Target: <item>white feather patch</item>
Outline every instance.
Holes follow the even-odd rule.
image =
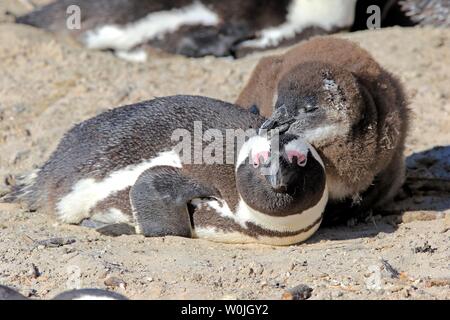
[[[109,296],[104,295],[106,296],[87,295],[83,295],[72,299],[73,300],[99,300],[97,301],[104,300],[119,300]]]
[[[328,199],[328,190],[326,185],[323,194],[319,202],[314,206],[300,213],[286,216],[284,217],[271,216],[257,211],[249,207],[242,199],[239,203],[237,211],[235,215],[235,221],[241,224],[246,222],[250,222],[263,228],[274,231],[283,232],[294,232],[305,228],[313,224],[322,214]]]
[[[323,162],[321,158],[313,146],[312,146],[307,142],[302,138],[297,139],[293,140],[286,144],[284,148],[286,152],[293,151],[298,151],[306,155],[309,151],[310,151],[313,157],[318,161],[321,166],[325,169],[324,163]]]
[[[342,28],[351,26],[354,20],[356,0],[294,0],[289,7],[286,22],[278,26],[263,29],[259,38],[254,40],[250,40],[243,43],[243,46],[248,47],[264,48],[278,45],[282,40],[292,38],[298,33],[309,27],[320,27],[329,32],[334,28]]]
[[[300,138],[296,139],[294,139],[288,142],[284,147],[285,152],[293,151],[297,151],[305,155],[307,155],[309,149],[312,149],[312,146],[304,140]]]
[[[99,222],[109,224],[121,223],[125,223],[129,222],[129,217],[120,210],[116,208],[111,208],[105,212],[96,212],[92,215],[91,219],[97,222]]]
[[[94,178],[89,178],[78,181],[72,188],[71,192],[64,197],[57,203],[56,210],[57,214],[61,221],[75,224],[80,222],[84,219],[89,217],[89,212],[97,203],[115,193],[133,185],[136,181],[141,173],[152,167],[159,166],[169,166],[182,168],[181,160],[177,153],[173,151],[161,153],[153,159],[147,160],[135,165],[131,165],[119,170],[113,172],[103,180],[97,182]]]
[[[327,125],[304,131],[301,135],[307,142],[314,145],[318,147],[323,143],[327,143],[332,140],[333,140],[338,136],[345,136],[349,131],[349,126],[345,124],[336,124],[332,125]],[[288,134],[290,131],[288,129]]]
[[[302,242],[310,238],[318,229],[321,223],[317,223],[316,225],[307,231],[304,232],[297,235],[284,237],[278,237],[260,236],[257,238],[251,237],[238,232],[228,232],[212,227],[200,228],[196,228],[194,232],[194,237],[198,238],[207,239],[207,240],[225,243],[254,243],[278,246],[283,246],[290,245]]]
[[[85,33],[84,40],[86,47],[94,49],[106,49],[129,50],[140,44],[152,39],[163,37],[167,33],[173,32],[185,25],[215,25],[219,23],[219,16],[200,2],[195,2],[188,6],[167,11],[152,12],[145,17],[137,21],[124,26],[112,25],[106,25]]]
[[[129,62],[142,63],[147,61],[147,53],[145,50],[139,49],[138,50],[128,51],[116,51],[115,54],[118,57]]]
[[[328,190],[326,185],[323,194],[319,202],[314,206],[298,214],[289,215],[284,217],[271,216],[257,211],[251,208],[241,199],[240,200],[235,213],[231,210],[226,202],[220,199],[204,201],[203,204],[208,206],[216,212],[222,217],[232,219],[237,224],[243,228],[247,228],[246,223],[252,223],[265,229],[280,232],[294,232],[305,228],[313,224],[322,214],[328,199]]]
[[[250,138],[244,143],[239,151],[237,161],[235,166],[236,170],[249,158],[250,154],[254,154],[265,151],[270,151],[270,141],[265,137],[257,135]]]

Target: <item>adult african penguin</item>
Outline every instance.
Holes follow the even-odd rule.
[[[324,161],[327,173],[327,179],[330,195],[330,203],[326,211],[325,218],[346,218],[350,215],[366,212],[373,208],[381,206],[392,199],[404,181],[405,168],[403,152],[409,117],[406,98],[402,86],[398,80],[378,64],[369,53],[350,41],[329,37],[318,37],[294,47],[282,55],[265,57],[256,66],[249,80],[237,99],[236,104],[248,108],[258,109],[262,115],[270,118],[262,125],[263,130],[277,128],[281,131],[301,136],[316,148]]]
[[[141,62],[146,60],[148,54],[147,45],[173,53],[194,57],[200,57],[208,55],[241,57],[252,52],[294,44],[316,35],[330,34],[342,31],[366,30],[368,20],[374,12],[370,7],[374,5],[378,6],[380,14],[379,21],[381,27],[397,25],[406,26],[419,25],[450,26],[450,0],[379,0],[375,2],[367,0],[231,0],[224,1],[208,0],[95,0],[56,0],[49,4],[16,19],[16,22],[43,28],[61,34],[70,34],[89,48],[96,49],[111,49],[121,58]],[[76,12],[79,7],[80,27],[70,27]]]
[[[120,224],[133,225],[137,233],[147,236],[175,235],[189,237],[198,237],[227,242],[254,242],[285,245],[302,241],[312,235],[319,226],[328,195],[323,165],[318,154],[308,143],[291,134],[277,134],[257,135],[256,130],[264,122],[264,118],[228,103],[206,97],[188,96],[171,96],[113,109],[76,125],[65,135],[48,161],[8,198],[27,201],[31,209],[41,208],[55,213],[60,221],[73,224],[90,223],[103,229]]]
[[[235,175],[229,175],[228,185],[235,185],[236,190],[231,194],[221,198],[217,197],[203,201],[194,200],[190,203],[196,208],[194,216],[195,236],[221,242],[234,243],[244,243],[255,242],[274,245],[286,245],[301,242],[310,237],[318,228],[322,220],[322,214],[328,199],[328,194],[323,163],[314,148],[303,140],[294,135],[286,134],[269,138],[257,135],[250,138],[242,147],[238,154],[235,166]],[[210,171],[209,176],[213,174],[214,168],[206,166],[198,169],[203,172]]]
[[[225,1],[207,0],[176,0],[172,1],[150,0],[58,0],[26,15],[17,18],[17,22],[35,26],[59,33],[71,34],[88,47],[94,49],[113,49],[123,58],[139,60],[146,60],[146,52],[140,46],[146,44],[170,52],[196,57],[208,55],[223,56],[242,56],[250,52],[291,44],[314,35],[331,33],[348,29],[353,25],[356,0],[335,0],[331,1],[315,0],[229,0]],[[81,17],[81,29],[72,29],[67,27],[68,15],[67,11],[70,6],[79,6]]]

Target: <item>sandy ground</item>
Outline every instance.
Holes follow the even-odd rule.
[[[45,212],[28,213],[18,205],[0,204],[0,283],[15,287],[24,294],[36,298],[50,298],[71,287],[109,288],[132,298],[255,299],[280,298],[285,290],[304,283],[313,289],[311,299],[450,299],[450,34],[450,30],[392,28],[379,31],[368,31],[343,36],[359,43],[370,51],[381,64],[400,77],[405,84],[414,114],[407,146],[409,172],[407,181],[420,190],[412,192],[406,188],[401,199],[385,210],[403,214],[383,218],[375,216],[366,223],[332,228],[323,228],[305,244],[287,247],[273,247],[258,245],[230,245],[175,237],[147,238],[139,236],[106,237],[86,228],[60,224]],[[4,177],[29,171],[43,163],[55,147],[63,133],[76,123],[112,107],[171,94],[199,94],[231,101],[235,99],[261,54],[236,61],[208,57],[196,60],[180,57],[156,55],[145,64],[133,64],[118,59],[108,53],[88,51],[67,39],[58,39],[53,35],[29,27],[12,24],[8,12],[27,12],[19,2],[7,0],[0,3],[0,178],[0,194],[8,189]],[[65,238],[57,246],[44,241],[56,237]]]

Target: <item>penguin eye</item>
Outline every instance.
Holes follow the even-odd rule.
[[[314,95],[305,95],[304,97],[303,95],[299,101],[300,105],[306,114],[307,113],[312,112],[318,109],[318,98]]]
[[[305,104],[304,111],[307,113],[313,112],[319,108],[316,105],[308,104],[306,106]]]
[[[298,151],[294,150],[287,152],[287,155],[289,163],[293,163],[294,159],[296,160],[297,165],[303,167],[306,165],[307,161],[307,156],[302,153]]]

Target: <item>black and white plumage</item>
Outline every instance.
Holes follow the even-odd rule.
[[[86,288],[84,289],[76,289],[65,291],[56,296],[51,300],[128,300],[126,297],[120,294],[102,289]],[[28,298],[21,294],[17,291],[11,288],[6,286],[0,285],[0,300],[29,300]]]
[[[27,201],[32,208],[43,208],[55,213],[59,221],[76,224],[88,221],[104,227],[126,224],[135,226],[137,232],[149,236],[173,235],[205,238],[228,242],[259,242],[273,244],[289,244],[305,240],[319,227],[328,195],[323,165],[319,156],[311,146],[296,136],[290,135],[263,137],[255,132],[265,119],[226,102],[203,97],[187,96],[172,96],[113,109],[77,125],[66,134],[50,158],[16,193],[17,198]],[[218,139],[227,135],[227,130],[249,131],[248,140],[240,146]],[[181,136],[175,134],[181,131],[190,135],[184,138],[193,152],[189,160],[177,150]],[[218,143],[212,150],[209,135],[213,135]],[[208,155],[215,159],[211,162],[206,161]],[[199,146],[202,154],[196,159]],[[259,164],[261,154],[264,160]]]
[[[26,297],[15,290],[11,288],[6,286],[0,285],[0,301],[5,300],[27,300],[27,298]]]
[[[241,57],[251,52],[295,44],[313,36],[353,30],[366,30],[368,18],[374,13],[368,8],[376,4],[380,9],[380,27],[396,25],[407,26],[416,25],[450,26],[450,0],[380,0],[375,2],[367,0],[231,0],[224,1],[208,0],[95,0],[58,0],[23,16],[17,18],[16,22],[43,28],[53,32],[72,35],[87,47],[93,49],[112,49],[119,57],[134,61],[146,61],[148,54],[147,46],[161,49],[168,52],[194,57],[200,57],[208,55]],[[68,15],[67,11],[70,6],[80,7],[81,19],[80,29],[71,29],[67,27]]]
[[[210,55],[221,56],[241,56],[253,51],[266,49],[291,44],[318,34],[327,34],[351,28],[354,20],[356,0],[264,0],[260,1],[252,0],[241,1],[237,0],[218,1],[212,0],[176,0],[172,1],[150,0],[58,0],[31,13],[18,18],[17,22],[35,26],[59,33],[69,33],[74,36],[89,48],[96,49],[113,49],[121,57],[132,60],[141,61],[146,59],[147,53],[139,48],[145,44],[170,52],[195,57]],[[79,6],[81,14],[81,29],[71,30],[67,28],[67,8],[71,5]]]
[[[102,289],[86,288],[84,289],[76,289],[65,291],[56,296],[51,300],[127,300],[129,299],[118,293]]]
[[[429,25],[437,27],[450,27],[450,0],[403,0],[399,2],[401,8],[412,20],[412,21],[421,25]]]

